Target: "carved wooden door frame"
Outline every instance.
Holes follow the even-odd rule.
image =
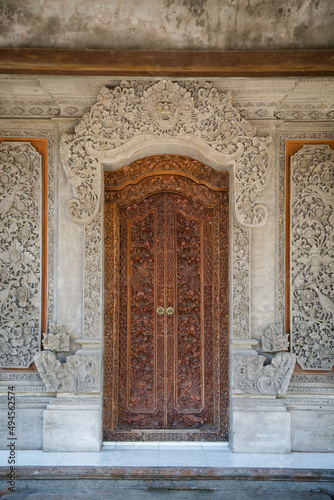
[[[228,441],[229,384],[228,375],[228,222],[229,218],[228,197],[229,176],[227,172],[219,172],[191,158],[178,155],[155,155],[134,162],[114,172],[105,172],[105,327],[104,360],[103,417],[103,437],[104,441],[113,440],[213,440]],[[209,430],[178,431],[172,430],[156,431],[152,430],[142,431],[126,431],[117,429],[118,381],[118,371],[119,363],[118,348],[119,268],[119,228],[118,211],[120,206],[140,201],[156,193],[172,193],[179,194],[207,206],[214,208],[215,216],[213,235],[214,254],[213,261],[213,302],[214,328],[213,338],[214,390],[214,427]]]

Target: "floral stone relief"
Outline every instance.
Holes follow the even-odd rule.
[[[42,239],[41,228],[42,206],[42,169],[41,156],[29,142],[1,142],[0,147],[0,327],[0,366],[8,368],[28,368],[33,361],[35,353],[40,350],[41,310],[41,261]]]
[[[327,145],[305,145],[292,157],[291,168],[291,327],[291,342],[292,350],[297,356],[297,361],[303,369],[331,369],[334,363],[334,342],[333,338],[334,316],[334,200],[334,151]]]
[[[128,142],[140,137],[145,141],[152,140],[156,142],[171,139],[175,142],[180,141],[200,148],[224,165],[234,164],[235,209],[237,220],[246,227],[262,226],[267,222],[268,210],[264,205],[258,203],[258,198],[267,180],[273,159],[273,149],[271,137],[256,136],[256,130],[232,105],[230,92],[224,93],[219,91],[209,83],[161,81],[157,83],[145,82],[123,82],[117,87],[110,89],[103,87],[98,97],[98,101],[84,117],[76,128],[75,135],[62,135],[60,152],[63,165],[77,197],[68,203],[68,213],[75,222],[84,223],[92,221],[98,213],[102,186],[102,175],[100,161],[105,152],[118,149]]]
[[[49,324],[49,334],[43,334],[43,338],[42,342],[44,350],[49,350],[59,352],[69,352],[70,348],[70,337],[69,333],[66,328],[61,324]]]
[[[233,277],[232,285],[233,289],[233,312],[232,316],[233,324],[233,337],[246,338],[250,338],[250,309],[249,305],[250,297],[250,230],[239,226],[234,220],[233,222],[233,236],[232,255]]]
[[[283,323],[278,325],[270,325],[262,337],[262,351],[268,353],[272,353],[281,351],[285,351],[289,348],[289,344],[288,337],[284,332]]]
[[[96,393],[100,391],[100,367],[101,361],[99,356],[89,356],[77,355],[67,356],[65,364],[58,360],[55,353],[48,351],[43,351],[35,354],[35,364],[48,390],[53,392]]]

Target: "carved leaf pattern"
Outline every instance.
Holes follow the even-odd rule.
[[[233,229],[233,309],[233,336],[236,337],[246,338],[250,337],[249,305],[250,295],[250,229],[240,227],[238,223],[234,220]]]
[[[145,213],[140,219],[136,218],[128,221],[127,232],[129,239],[127,246],[130,267],[129,274],[130,299],[127,304],[127,310],[130,324],[127,324],[128,334],[130,341],[130,374],[128,371],[128,385],[130,389],[128,406],[132,411],[141,410],[154,410],[154,392],[155,346],[155,327],[154,323],[155,311],[155,281],[156,247],[156,211]],[[121,311],[125,310],[123,303],[126,291],[123,286],[125,280],[121,280]],[[123,239],[121,234],[121,249]]]
[[[129,425],[134,424],[139,427],[161,427],[163,419],[163,410],[161,400],[157,401],[157,368],[161,376],[163,369],[163,351],[159,357],[159,367],[157,357],[157,326],[155,316],[157,295],[157,250],[158,222],[162,223],[163,211],[163,199],[154,196],[145,199],[139,204],[135,203],[120,209],[120,264],[121,268],[120,279],[120,318],[119,331],[120,353],[119,388],[119,425]],[[162,385],[159,389],[163,391]]]
[[[212,286],[211,281],[212,249],[212,210],[193,204],[181,196],[161,194],[148,197],[139,204],[134,203],[120,211],[121,272],[120,291],[120,402],[119,425],[134,425],[143,428],[195,428],[213,422],[212,371]],[[166,326],[163,318],[156,318],[155,297],[159,297],[158,303],[165,303],[163,294],[167,294],[167,304],[175,304],[175,316],[167,319],[167,332],[163,333]],[[164,386],[166,376],[168,381],[167,397],[169,402],[165,403]],[[167,403],[167,424],[161,420]],[[206,235],[203,243],[203,225],[205,219],[206,225]],[[167,248],[166,262],[163,257],[165,244]],[[206,268],[204,272],[204,245],[205,250]],[[164,343],[164,338],[167,333],[167,348]],[[167,373],[163,367],[166,359]],[[206,399],[204,403],[204,384]],[[158,392],[157,385],[162,386]],[[205,363],[209,365],[205,370]]]
[[[212,320],[212,246],[213,210],[198,203],[193,203],[183,197],[174,195],[168,199],[167,210],[167,226],[174,237],[173,262],[168,268],[174,269],[175,295],[175,321],[168,320],[168,349],[167,356],[170,361],[175,357],[175,374],[168,378],[170,390],[168,400],[168,411],[167,422],[169,428],[210,428],[214,422],[212,369],[213,357],[212,351],[213,347],[212,342],[213,329]],[[173,373],[171,364],[168,373]]]
[[[0,364],[4,367],[15,367],[20,368],[29,367],[33,360],[35,353],[40,350],[41,336],[40,314],[41,308],[41,239],[42,183],[41,156],[30,143],[16,142],[2,142],[0,146],[0,325]]]
[[[291,323],[291,341],[293,352],[297,353],[297,361],[303,369],[331,369],[334,362],[334,343],[333,339],[334,311],[334,243],[333,239],[334,229],[334,151],[327,146],[304,145],[292,158],[291,167],[291,267],[292,289],[291,306],[292,312]]]
[[[102,295],[101,278],[102,268],[101,264],[102,254],[101,225],[101,215],[99,212],[92,222],[85,224],[84,270],[85,279],[84,284],[84,322],[83,329],[85,338],[93,337],[97,338],[101,336],[100,315],[102,300]]]
[[[203,340],[203,334],[202,329],[204,320],[201,316],[202,291],[201,287],[203,278],[200,267],[203,262],[203,252],[201,239],[202,221],[190,220],[183,212],[176,212],[175,216],[176,244],[176,252],[177,308],[177,402],[178,409],[184,410],[193,409],[200,409],[203,404],[201,390],[201,379],[203,364],[201,348]]]

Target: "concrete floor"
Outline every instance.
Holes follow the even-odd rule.
[[[0,496],[1,500],[49,500],[47,499],[58,500],[68,499],[75,500],[100,500],[104,499],[119,500],[164,500],[168,499],[181,500],[262,500],[330,500],[331,498],[328,494],[319,492],[270,492],[266,493],[262,492],[228,491],[211,491],[207,490],[185,491],[173,490],[175,491],[157,490],[116,490],[112,489],[102,490],[89,490],[84,490],[69,491],[65,493],[60,493],[55,491],[49,492],[41,490],[37,491],[29,491],[25,490],[8,495]]]
[[[233,454],[226,443],[173,443],[165,442],[135,443],[119,442],[105,444],[101,452],[45,453],[40,450],[31,450],[17,451],[15,466],[60,466],[71,467],[76,466],[80,467],[89,466],[110,467],[114,466],[123,467],[222,467],[227,468],[236,467],[240,469],[247,468],[288,469],[334,469],[334,453],[305,453],[277,454]],[[7,466],[8,451],[0,451],[0,466]]]
[[[8,462],[8,451],[0,451],[0,466],[2,482],[0,488],[0,500],[32,500],[63,499],[98,500],[102,499],[121,500],[164,500],[168,498],[179,500],[203,499],[246,500],[328,500],[334,497],[334,453],[249,454],[233,454],[225,443],[171,443],[165,442],[151,443],[106,443],[100,453],[44,453],[39,450],[23,450],[17,452],[15,465],[17,477],[15,493],[9,493],[6,489]]]

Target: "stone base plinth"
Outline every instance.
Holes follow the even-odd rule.
[[[291,417],[292,451],[305,452],[334,452],[334,413],[332,408],[325,409],[315,408],[290,408],[289,410]]]
[[[231,435],[230,444],[231,450],[235,453],[291,453],[291,418],[285,407],[281,406],[266,407],[261,406],[251,405],[248,407],[234,407],[231,416]]]
[[[15,426],[16,450],[42,450],[42,445],[43,414],[52,397],[47,396],[22,396],[18,395],[15,400]],[[7,395],[0,397],[0,450],[8,450],[7,446],[9,441],[9,429],[8,425],[9,419],[8,399]]]
[[[67,398],[63,397],[55,400],[52,404],[48,405],[43,417],[43,451],[48,452],[96,452],[100,451],[102,444],[102,437],[101,428],[102,426],[100,404],[94,397],[90,402],[88,397],[84,401],[80,401],[80,398]]]

